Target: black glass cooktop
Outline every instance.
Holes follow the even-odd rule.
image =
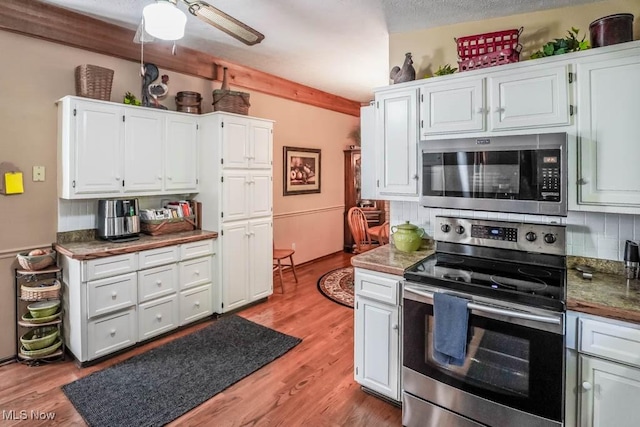
[[[462,255],[456,255],[444,253],[436,253],[406,270],[404,277],[409,281],[428,284],[457,290],[477,295],[487,296],[528,305],[549,308],[560,311],[565,309],[566,292],[565,294],[566,269],[513,262],[509,260],[495,260]]]

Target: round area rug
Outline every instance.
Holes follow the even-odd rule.
[[[346,267],[333,270],[323,275],[318,281],[317,287],[324,296],[337,303],[348,307],[353,308],[354,304],[354,271],[352,267]]]

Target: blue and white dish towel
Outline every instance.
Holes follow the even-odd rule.
[[[434,359],[439,363],[445,365],[449,364],[460,366],[464,364],[466,353],[468,322],[468,300],[443,293],[434,293],[434,316],[435,320],[433,333],[434,335]]]

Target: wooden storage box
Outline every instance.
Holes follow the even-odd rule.
[[[106,68],[88,64],[77,66],[75,72],[75,79],[76,95],[78,96],[108,101],[110,100],[113,79],[114,71]]]
[[[170,219],[154,220],[141,220],[140,228],[142,232],[153,236],[173,233],[185,231],[190,231],[196,229],[196,215],[187,217]]]
[[[213,103],[214,111],[220,111],[246,115],[248,115],[248,111],[250,106],[250,94],[242,92],[218,89],[219,90],[213,90]]]

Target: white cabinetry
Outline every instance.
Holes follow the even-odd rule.
[[[487,75],[480,75],[470,78],[456,78],[438,82],[427,82],[420,88],[421,114],[421,136],[425,139],[432,135],[438,135],[452,133],[476,133],[484,131],[497,131],[567,125],[570,121],[568,82],[568,65],[548,65],[500,72],[488,70]]]
[[[640,405],[640,325],[578,313],[568,313],[567,334],[567,342],[569,361],[573,359],[577,363],[567,363],[567,367],[576,371],[567,373],[567,422],[575,420],[575,425],[591,427],[603,427],[612,426],[629,427],[637,425],[637,421],[634,417],[635,411]]]
[[[227,312],[267,297],[273,293],[272,256],[273,227],[272,220],[272,152],[273,148],[272,133],[273,121],[225,113],[214,113],[201,117],[199,134],[201,149],[200,163],[201,177],[200,192],[195,199],[203,203],[203,227],[207,229],[220,230],[219,240],[220,254],[218,261],[218,275],[221,286],[221,304],[214,311]]]
[[[418,139],[417,116],[417,88],[386,90],[375,94],[375,99],[376,112],[375,117],[375,127],[376,131],[375,140],[376,150],[379,154],[376,159],[376,185],[377,199],[417,201],[418,193],[418,166],[417,155]]]
[[[600,207],[611,207],[610,211],[629,213],[640,213],[640,169],[637,161],[640,157],[640,146],[637,142],[637,138],[640,133],[640,63],[640,47],[619,52],[587,58],[577,64],[578,103],[578,204],[584,207],[594,206],[596,210],[604,210]]]
[[[214,280],[214,241],[209,239],[121,255],[82,261],[62,256],[61,264],[65,266],[64,276],[65,288],[65,318],[70,322],[65,336],[68,347],[80,362],[90,361],[109,354],[212,314],[214,290],[217,284]]]
[[[169,194],[178,192],[194,192],[198,190],[197,137],[197,118],[184,113],[170,112],[82,98],[68,96],[58,101],[58,196],[66,199],[112,197],[120,195],[142,195]]]
[[[399,292],[401,277],[357,268],[355,272],[355,379],[359,384],[396,401],[400,401],[401,381],[400,341]]]

